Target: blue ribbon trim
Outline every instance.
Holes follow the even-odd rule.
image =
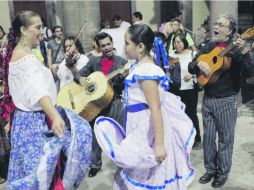
[[[164,65],[164,67],[166,71],[167,74],[169,71],[169,65],[167,55],[165,50],[164,45],[161,39],[157,37],[155,37],[154,44],[154,59],[155,59],[158,66],[162,67],[161,64],[161,57],[162,57]]]
[[[115,155],[112,144],[109,139],[105,133],[103,133],[103,135],[105,139],[108,144],[110,149],[112,159],[113,158],[115,158]]]
[[[117,123],[112,119],[107,117],[99,117],[96,121],[97,126],[100,122],[104,121],[108,121],[112,123],[117,130],[118,130],[124,140],[125,136],[126,136],[124,131],[121,126],[117,125],[119,124]]]
[[[148,105],[144,103],[139,103],[141,104],[136,104],[127,106],[126,109],[127,112],[138,112],[144,110],[149,109]]]
[[[195,130],[194,126],[193,126],[189,135],[186,142],[184,148],[185,146],[186,151],[188,147],[190,142],[191,138],[193,135],[195,131]]]
[[[117,130],[118,130],[124,140],[125,137],[125,133],[119,125],[113,120],[109,118],[103,117],[99,117],[96,121],[97,126],[100,122],[101,122],[106,120],[112,123]],[[104,132],[103,135],[109,147],[111,156],[113,158],[115,158],[115,154],[112,143],[111,143],[109,138],[108,137]]]
[[[133,185],[139,187],[145,188],[150,190],[150,189],[154,190],[159,189],[165,189],[167,184],[169,184],[173,182],[176,182],[176,180],[183,179],[183,176],[181,176],[175,175],[175,177],[167,180],[164,180],[164,185],[160,185],[156,186],[149,185],[137,182],[129,177],[128,178],[128,174],[123,170],[122,169],[121,173],[126,180]],[[191,176],[195,175],[194,174],[194,170],[192,169],[190,173],[186,178],[187,181]]]
[[[152,76],[146,76],[136,75],[137,74],[133,75],[132,79],[129,80],[127,79],[126,78],[124,82],[126,86],[130,86],[129,85],[137,82],[137,80],[157,80],[161,81],[161,86],[166,90],[170,89],[169,88],[169,83],[171,80],[167,75],[161,76],[156,75]]]

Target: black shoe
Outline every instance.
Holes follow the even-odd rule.
[[[214,180],[211,185],[212,185],[213,188],[220,188],[221,187],[226,183],[228,176],[216,175],[216,178],[215,176]]]
[[[209,182],[214,178],[216,174],[215,173],[211,173],[207,172],[202,176],[200,177],[199,182],[199,183],[204,184],[208,183]]]
[[[200,141],[195,141],[192,148],[195,149],[199,147],[201,143]]]
[[[97,173],[102,169],[100,168],[91,168],[88,174],[89,177],[91,178],[97,175]]]

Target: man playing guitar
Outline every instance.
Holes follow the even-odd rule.
[[[112,72],[124,66],[127,62],[126,60],[118,56],[114,55],[113,44],[112,37],[106,33],[102,32],[97,34],[96,43],[102,52],[103,56],[93,57],[89,60],[86,66],[85,66],[78,72],[72,71],[73,73],[75,82],[82,84],[88,81],[87,76],[96,71],[100,71],[107,75]],[[111,81],[114,91],[114,96],[113,100],[98,116],[102,115],[114,118],[117,121],[122,125],[124,115],[123,104],[121,98],[122,92],[124,88],[124,77],[121,75],[119,75],[114,78]],[[100,147],[97,142],[95,135],[93,134],[92,157],[90,167],[91,168],[88,175],[90,177],[94,177],[101,168],[102,164],[101,155],[102,151]],[[90,122],[90,125],[93,127],[95,119]]]
[[[244,41],[239,35],[237,39],[234,43],[235,47],[229,55],[231,63],[229,68],[223,71],[216,82],[204,86],[204,95],[202,107],[202,112],[204,131],[204,164],[206,169],[206,173],[198,181],[203,184],[210,182],[213,178],[212,187],[217,188],[222,187],[225,183],[228,177],[231,168],[234,139],[234,131],[236,123],[237,113],[237,94],[240,88],[240,73],[251,76],[254,72],[254,66],[246,45],[245,39]],[[207,63],[203,61],[197,61],[200,55],[208,53],[216,47],[226,48],[231,43],[236,30],[236,23],[234,19],[231,15],[220,15],[214,25],[213,41],[204,46],[189,65],[189,73],[199,75],[201,71],[205,76],[209,76],[211,74],[211,70]],[[216,144],[216,131],[218,131],[218,151]]]

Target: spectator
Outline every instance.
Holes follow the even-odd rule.
[[[110,28],[110,24],[108,20],[101,20],[100,25],[100,31],[103,29],[109,29]]]
[[[143,16],[141,12],[134,12],[132,15],[132,24],[142,24],[143,22],[142,23]]]
[[[128,29],[131,24],[123,20],[122,19],[119,15],[115,15],[112,19],[112,20],[114,23],[116,27],[124,29]]]
[[[169,53],[173,52],[173,40],[174,36],[180,33],[184,33],[186,37],[187,42],[188,40],[189,48],[190,48],[194,51],[196,51],[196,49],[193,39],[190,34],[187,31],[183,31],[180,27],[181,21],[179,19],[175,18],[176,19],[172,19],[171,21],[173,25],[173,33],[168,37],[167,44],[167,52]]]

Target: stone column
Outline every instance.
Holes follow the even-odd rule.
[[[231,14],[235,19],[237,23],[238,21],[238,1],[232,0],[234,1],[211,1],[210,4],[211,12],[210,17],[211,21],[210,19],[211,27],[210,25],[211,36],[213,36],[213,27],[214,23],[217,19],[220,14]]]
[[[181,1],[180,7],[182,7],[182,22],[184,27],[192,31],[192,1]]]
[[[64,33],[67,35],[76,35],[78,32],[83,23],[86,22],[85,26],[79,38],[81,41],[83,45],[85,52],[86,52],[91,49],[94,35],[98,32],[100,19],[100,5],[99,1],[63,1],[63,23]]]

